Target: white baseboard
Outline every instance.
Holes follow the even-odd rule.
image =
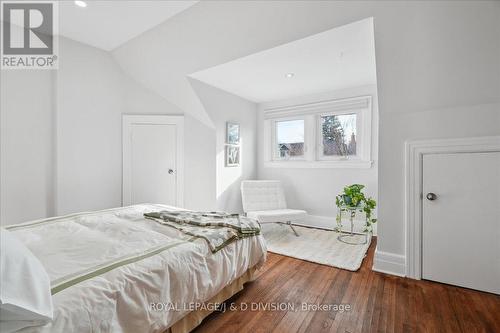
[[[295,222],[292,224],[299,225],[308,227],[312,227],[329,230],[333,230],[336,226],[336,217],[329,217],[313,215],[308,215],[304,220]],[[364,225],[365,221],[363,220],[358,220],[354,219],[354,232],[360,232],[364,229]],[[349,227],[350,229],[348,218],[342,221],[344,226],[343,231],[348,231]],[[373,235],[375,236],[377,235],[376,224],[373,224]]]
[[[375,271],[388,274],[404,277],[406,274],[406,262],[405,257],[406,256],[387,252],[383,252],[376,249],[375,251],[373,269]]]

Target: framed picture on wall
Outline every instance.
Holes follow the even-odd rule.
[[[240,164],[240,146],[228,145],[226,145],[226,152],[225,150],[226,158],[226,166],[228,167],[232,167],[239,166]]]
[[[240,125],[237,123],[227,122],[226,125],[226,143],[235,145],[240,143]]]

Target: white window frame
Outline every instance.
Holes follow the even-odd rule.
[[[271,143],[272,161],[306,161],[307,152],[306,139],[308,130],[307,125],[306,117],[297,116],[293,117],[280,118],[271,120]],[[304,156],[299,156],[287,158],[281,158],[277,149],[277,131],[276,126],[278,122],[292,121],[296,120],[304,120]]]
[[[364,145],[361,140],[363,136],[361,125],[362,121],[362,113],[360,110],[341,111],[322,113],[317,116],[316,124],[317,128],[316,133],[316,144],[317,148],[316,152],[317,156],[317,160],[322,161],[335,161],[358,160],[363,160],[357,145],[356,150],[356,155],[352,156],[332,156],[324,155],[323,150],[323,140],[322,121],[322,117],[329,116],[334,116],[349,115],[353,114],[356,115],[356,141],[362,143],[360,146]]]
[[[371,154],[372,102],[371,96],[361,96],[351,98],[331,100],[292,106],[264,109],[264,167],[290,168],[368,168],[372,167]],[[356,114],[357,145],[355,156],[340,157],[334,156],[324,156],[322,152],[323,148],[321,117],[327,115],[341,115],[343,114]],[[284,159],[276,155],[276,123],[282,121],[304,119],[304,157]]]

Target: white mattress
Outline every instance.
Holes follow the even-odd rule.
[[[193,309],[196,303],[208,300],[249,268],[264,263],[266,255],[266,246],[262,236],[246,238],[233,243],[213,255],[204,240],[189,237],[174,229],[143,218],[143,213],[165,209],[175,209],[174,207],[155,205],[138,205],[128,207],[89,213],[76,214],[61,218],[41,220],[14,226],[10,231],[26,245],[43,264],[49,275],[53,292],[54,322],[41,327],[27,329],[23,332],[162,332]],[[156,311],[163,306],[169,309]]]

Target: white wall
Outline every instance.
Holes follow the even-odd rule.
[[[56,71],[14,71],[2,72],[1,111],[1,224],[9,224],[56,215],[121,206],[122,169],[121,118],[123,114],[185,114],[185,154],[184,207],[196,210],[213,210],[242,211],[239,196],[239,180],[255,177],[255,105],[238,97],[207,87],[199,87],[198,92],[217,122],[217,128],[207,125],[169,102],[154,92],[142,86],[122,71],[110,53],[60,36],[60,68]],[[244,158],[241,168],[226,168],[221,165],[221,142],[226,120],[236,120],[242,123],[244,143]]]
[[[184,125],[185,129],[184,148],[185,161],[184,166],[184,207],[189,209],[198,210],[213,210],[216,206],[216,181],[215,177],[216,169],[215,163],[211,163],[216,150],[215,145],[214,131],[213,127],[208,126],[198,120],[169,102],[154,92],[142,86],[124,74],[126,79],[124,81],[123,114],[184,114]]]
[[[10,224],[62,214],[121,206],[121,114],[184,114],[181,110],[153,92],[141,86],[122,72],[110,53],[61,37],[60,42],[60,68],[56,71],[2,71],[1,76],[1,224]],[[216,197],[215,182],[215,161],[210,162],[215,154],[215,130],[186,114],[185,124],[186,128],[185,152],[186,156],[185,183],[185,207],[195,209],[214,209]],[[196,140],[188,133],[197,132]]]
[[[278,45],[368,17],[374,17],[380,123],[378,250],[404,257],[404,218],[402,207],[394,208],[404,195],[402,162],[404,147],[402,142],[413,137],[460,137],[500,133],[496,106],[492,106],[493,110],[477,112],[475,105],[500,103],[500,1],[418,1],[410,2],[380,1],[239,1],[235,2],[202,2],[120,47],[114,54],[127,72],[146,86],[165,96],[175,105],[191,105],[191,87],[184,82],[185,75]],[[467,127],[455,124],[453,119],[440,118],[440,109],[459,110],[457,114]],[[433,114],[446,129],[428,123]],[[393,124],[404,124],[401,129],[393,128]],[[415,127],[407,121],[413,121],[421,127]],[[394,133],[399,131],[401,135],[396,139]],[[447,115],[456,115],[451,110]]]
[[[57,72],[57,98],[56,102],[57,112],[57,214],[66,214],[83,210],[94,210],[121,206],[121,115],[123,107],[122,100],[122,77],[119,67],[115,65],[108,53],[65,38],[60,38],[60,66]]]
[[[384,133],[380,138],[380,170],[379,175],[380,193],[384,194],[380,214],[387,216],[401,217],[401,222],[390,225],[382,222],[379,226],[379,233],[404,234],[404,176],[405,172],[404,165],[404,146],[406,141],[433,138],[447,138],[466,137],[489,136],[500,135],[500,103],[476,105],[427,110],[422,112],[400,113],[390,113],[381,115],[380,124],[380,133]],[[404,240],[398,239],[397,246],[404,246]],[[388,248],[397,254],[395,243],[393,248]],[[388,184],[385,188],[383,184]]]
[[[256,167],[257,145],[256,146],[257,130],[257,106],[256,104],[209,85],[197,80],[191,79],[192,86],[214,124],[216,132],[216,156],[212,156],[216,161],[216,179],[217,209],[233,213],[243,213],[241,198],[240,186],[242,180],[251,179],[256,179],[257,172]],[[240,166],[234,167],[225,167],[226,122],[235,122],[240,124]]]
[[[308,225],[332,229],[336,226],[335,217],[337,213],[335,202],[335,196],[343,191],[344,186],[357,183],[366,185],[365,193],[377,200],[378,178],[378,105],[376,85],[358,87],[328,92],[291,99],[260,104],[259,108],[258,131],[258,179],[274,179],[281,180],[284,185],[287,196],[287,203],[291,207],[308,211],[309,217],[301,223]],[[286,168],[266,167],[263,154],[265,145],[270,143],[264,141],[264,121],[263,112],[267,108],[290,106],[328,100],[362,96],[372,95],[372,122],[371,153],[372,167],[368,169],[336,168]]]
[[[64,38],[60,42],[60,67],[57,78],[57,127],[58,131],[57,172],[57,214],[121,206],[122,166],[121,119],[122,114],[184,114],[183,111],[148,89],[143,87],[123,73],[110,53]],[[193,209],[215,209],[215,162],[211,162],[215,153],[215,143],[214,130],[187,114],[185,121],[185,207]]]
[[[402,162],[404,149],[403,141],[413,138],[456,137],[500,134],[498,118],[500,96],[500,1],[422,1],[406,2],[384,1],[258,1],[205,1],[198,4],[125,44],[113,53],[123,70],[144,86],[208,126],[196,124],[192,128],[208,135],[209,131],[204,128],[213,125],[187,78],[191,73],[278,45],[368,17],[374,17],[380,123],[378,251],[404,256],[404,217],[401,206],[397,207],[404,195]],[[202,202],[204,194],[196,191],[198,180],[203,182],[201,189],[215,194],[215,163],[204,164],[215,149],[215,142],[203,141],[188,137],[204,158],[187,161],[189,171],[198,174],[212,168],[206,175],[192,180],[193,197]],[[2,139],[6,128],[25,119],[11,120],[18,105],[30,108],[30,102],[20,100],[25,96],[40,96],[39,90],[22,96],[7,94],[6,82],[2,80]],[[19,179],[23,177],[38,179],[34,176],[38,169],[30,167],[27,174],[5,174],[2,169],[2,204],[17,185],[28,186],[30,181]],[[34,74],[27,74],[25,79],[13,73],[14,79],[5,78],[12,87],[23,85],[34,75],[33,80],[43,80]],[[6,147],[2,141],[2,168],[4,167],[4,152],[10,152],[6,156],[13,156],[15,140],[9,139],[11,143]],[[35,198],[42,198],[45,188],[37,179]],[[45,204],[30,205],[36,214],[44,212]],[[15,212],[20,205],[11,203],[10,212]],[[28,148],[25,154],[41,157]],[[36,111],[44,112],[48,109],[36,106]],[[12,100],[4,101],[4,96],[14,96]],[[10,168],[15,172],[13,161],[9,161]],[[36,215],[18,211],[18,215]],[[4,191],[4,182],[10,183],[9,187]],[[18,137],[13,130],[8,136]],[[20,155],[15,160],[24,163]]]
[[[54,161],[53,126],[54,111],[52,100],[52,83],[53,79],[51,71],[37,70],[28,71],[20,70],[2,70],[0,74],[1,86],[0,97],[0,124],[1,142],[0,155],[0,220],[1,224],[8,224],[20,222],[50,215],[54,212],[53,181],[52,166]]]

